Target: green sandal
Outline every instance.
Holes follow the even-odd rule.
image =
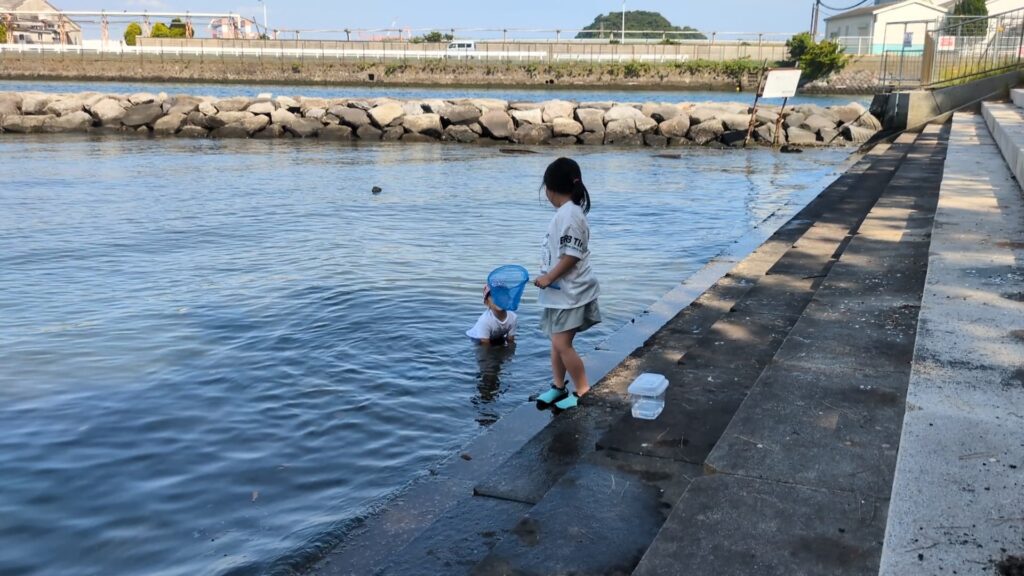
[[[558,388],[552,385],[550,389],[537,397],[536,402],[537,409],[542,410],[548,409],[553,405],[569,396],[569,394],[566,388]]]

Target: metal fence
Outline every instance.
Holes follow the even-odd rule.
[[[929,34],[929,60],[924,63],[926,68],[921,84],[927,86],[941,86],[1001,73],[1021,66],[1024,43],[1024,8],[984,18],[949,17],[935,30]]]
[[[845,54],[852,55],[863,55],[872,54],[874,47],[873,42],[874,40],[872,36],[842,36],[829,39],[837,43],[843,50]]]

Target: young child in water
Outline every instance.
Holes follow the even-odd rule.
[[[483,345],[489,345],[514,344],[517,325],[517,317],[515,312],[503,310],[496,305],[491,297],[489,286],[484,286],[484,303],[487,308],[479,318],[474,326],[466,332],[468,337]]]
[[[598,305],[599,283],[591,268],[589,247],[590,231],[587,216],[591,206],[590,195],[582,180],[581,168],[574,160],[560,157],[546,168],[543,180],[544,189],[547,199],[556,209],[542,244],[541,275],[533,281],[540,290],[539,302],[543,309],[540,329],[551,338],[551,361],[553,377],[552,387],[537,398],[537,407],[543,409],[553,406],[561,410],[573,408],[590,389],[583,361],[573,347],[574,336],[601,322],[601,317]],[[567,372],[575,386],[571,395],[564,385]]]

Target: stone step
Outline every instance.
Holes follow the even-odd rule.
[[[914,573],[970,574],[1000,563],[1009,555],[1024,557],[1024,444],[1022,440],[1024,395],[1024,304],[1021,300],[1024,274],[1024,197],[979,115],[958,113],[954,117],[930,250],[928,277],[921,306],[915,353],[889,510],[880,574],[890,576]]]
[[[917,139],[865,219],[730,422],[706,460],[707,477],[696,480],[677,505],[633,574],[699,573],[714,565],[718,573],[799,574],[867,574],[877,571],[888,494],[890,490],[915,333],[917,309],[926,269],[930,226],[929,211],[933,210],[944,157],[944,136],[933,126]],[[897,288],[896,296],[889,296],[889,287]]]
[[[1024,108],[1024,89],[1018,89],[1012,89],[1010,94],[1012,102],[1019,107]]]
[[[1003,156],[1010,170],[1020,183],[1024,180],[1024,136],[1024,111],[1015,104],[984,102],[981,108],[983,117],[991,134]]]
[[[657,351],[640,350],[627,371],[659,371],[672,381],[664,414],[654,421],[637,421],[623,409],[615,425],[600,440],[599,451],[579,455],[581,461],[564,472],[512,532],[538,535],[529,541],[519,537],[503,539],[474,570],[474,574],[550,573],[629,574],[658,531],[674,502],[670,495],[683,492],[691,479],[700,475],[702,461],[719,437],[748,390],[782,342],[839,254],[890,178],[905,148],[898,148],[873,162],[859,177],[860,186],[852,185],[815,216],[826,222],[811,225],[775,263],[761,268],[765,274],[701,337],[686,350],[671,347],[667,338]],[[508,479],[513,469],[502,469],[494,484],[503,487],[503,498],[511,495],[508,485],[522,482]],[[862,212],[843,230],[835,224],[847,216],[853,199],[858,201]],[[557,431],[549,438],[538,438],[538,449],[526,455],[535,457],[545,444],[556,445]],[[631,463],[628,471],[609,464],[626,459]],[[493,486],[486,487],[487,494],[498,495]],[[768,308],[774,299],[776,308]]]

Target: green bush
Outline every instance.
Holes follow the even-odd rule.
[[[985,0],[959,0],[954,7],[951,13],[950,24],[958,24],[962,22],[967,22],[962,26],[955,28],[957,36],[985,36],[987,33],[987,22],[983,20],[973,20],[988,16],[988,8]]]
[[[0,44],[2,44],[6,43],[7,39],[7,31],[6,27],[4,23],[0,22]]]
[[[645,62],[631,61],[624,65],[623,70],[623,76],[626,78],[639,78],[651,72],[652,68],[651,64]]]
[[[443,34],[438,31],[432,31],[424,35],[415,37],[410,40],[413,43],[439,43],[452,41],[454,37],[450,34]]]
[[[187,31],[185,23],[179,18],[173,18],[169,26],[170,32],[170,37],[177,38],[187,38]]]
[[[816,44],[809,32],[796,34],[796,35],[785,42],[790,54],[790,60],[795,63],[800,61],[809,48]]]
[[[142,35],[142,30],[140,25],[135,22],[131,22],[127,27],[124,33],[124,40],[127,46],[135,46],[137,42],[136,38]]]
[[[828,40],[809,46],[799,60],[799,65],[803,72],[803,81],[812,81],[840,71],[847,65],[849,57],[843,53],[843,48],[837,43]]]
[[[151,30],[150,37],[155,38],[168,38],[172,37],[170,28],[166,24],[160,23],[156,23]]]

